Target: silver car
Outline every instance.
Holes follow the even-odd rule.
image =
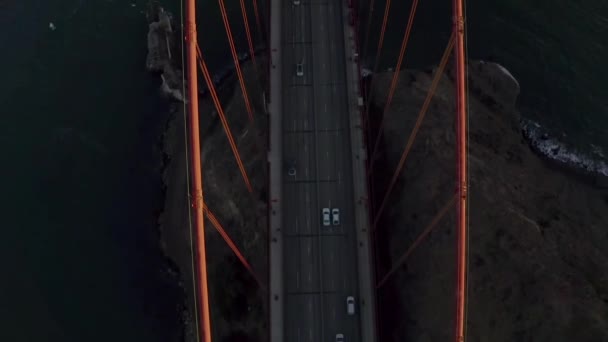
[[[354,315],[355,313],[355,301],[353,296],[348,296],[346,300],[347,307],[347,311],[348,315]]]
[[[330,226],[330,209],[328,208],[323,208],[322,211],[322,216],[323,226]]]
[[[335,342],[344,342],[344,335],[340,333],[338,334],[336,334]]]
[[[340,210],[337,208],[333,208],[332,211],[332,222],[334,226],[340,225]]]

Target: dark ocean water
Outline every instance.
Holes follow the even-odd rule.
[[[178,322],[174,310],[180,299],[174,280],[163,271],[168,268],[158,249],[154,218],[161,205],[158,139],[167,116],[168,105],[159,95],[160,78],[145,71],[146,37],[145,0],[0,0],[0,59],[4,68],[0,85],[3,196],[0,253],[4,273],[0,287],[0,341],[165,341]],[[522,84],[521,107],[527,116],[572,145],[589,152],[591,143],[608,151],[606,90],[607,69],[600,63],[607,58],[606,1],[526,1],[522,0],[494,1],[469,0],[469,51],[472,58],[492,59],[507,67]],[[450,1],[421,1],[406,62],[408,68],[437,64],[450,30]],[[216,1],[206,1],[199,4],[199,39],[210,68],[217,72],[231,61]],[[387,39],[386,66],[393,64],[409,7],[406,1],[395,5]],[[235,27],[240,17],[237,1],[229,1],[229,15]],[[233,28],[240,51],[247,51],[242,26]],[[179,1],[161,2],[179,18]],[[381,3],[374,13],[382,15]]]
[[[160,156],[158,141],[168,114],[168,104],[159,94],[160,78],[145,71],[147,22],[144,13],[146,1],[76,0],[0,0],[0,13],[3,79],[0,85],[3,196],[0,247],[3,274],[0,289],[0,341],[167,341],[178,323],[176,306],[181,299],[174,279],[167,275],[167,265],[159,251],[155,217],[161,207]],[[211,36],[207,32],[224,33],[216,3],[200,3],[200,44],[213,71],[227,63],[228,46],[221,36]],[[179,1],[162,3],[174,12],[179,23]],[[231,9],[229,13],[235,24],[238,12]]]

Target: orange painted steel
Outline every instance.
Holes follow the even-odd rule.
[[[265,287],[259,278],[255,273],[252,268],[235,244],[226,232],[213,213],[211,212],[206,204],[204,204],[204,209],[208,219],[212,224],[216,230],[222,237],[222,238],[244,266],[254,278],[260,287],[260,288],[265,289]]]
[[[195,0],[188,0],[186,3],[186,23],[187,31],[186,35],[187,51],[187,62],[188,106],[190,122],[190,144],[192,175],[193,180],[191,198],[193,198],[194,214],[194,222],[196,233],[197,248],[198,278],[198,298],[200,302],[199,309],[200,328],[202,331],[201,337],[203,342],[212,342],[211,335],[210,313],[208,291],[205,234],[204,226],[203,207],[204,200],[203,195],[203,188],[201,166],[201,153],[199,124],[197,70],[196,62],[197,54],[196,9]]]
[[[457,274],[456,297],[455,342],[463,342],[465,339],[466,317],[466,302],[467,288],[466,284],[467,260],[467,159],[467,103],[465,65],[466,61],[464,41],[465,28],[464,7],[463,0],[454,0],[454,27],[453,31],[456,36],[455,57],[456,71],[457,115],[457,187],[458,193],[457,216]]]
[[[383,131],[382,128],[388,108],[390,107],[399,78],[399,73],[405,52],[409,39],[415,16],[418,3],[418,0],[413,0],[406,29],[403,38],[399,56],[394,71],[386,102],[383,109],[383,114],[379,125],[378,132],[370,160],[373,161],[378,148],[381,136]],[[372,161],[370,171],[373,172],[373,163]]]
[[[257,74],[257,67],[255,59],[255,53],[251,36],[248,18],[246,8],[244,2],[244,0],[240,0],[240,4],[243,20],[244,22],[246,35],[249,49],[253,65]]]
[[[197,44],[198,62],[203,74],[205,80],[221,122],[233,153],[245,184],[249,192],[252,193],[253,191],[251,184],[234,140],[228,123],[220,102],[214,85],[211,76],[205,63],[199,46]]]
[[[250,103],[244,80],[237,53],[236,51],[232,33],[223,0],[218,0],[219,3],[223,21],[229,42],[237,74],[242,92],[248,115],[250,121],[253,121],[253,112]]]
[[[437,214],[406,251],[396,262],[387,274],[380,280],[376,286],[377,290],[378,289],[383,286],[386,282],[397,269],[406,261],[409,256],[414,250],[426,237],[436,226],[452,206],[456,200],[456,196],[452,196],[451,198]]]
[[[372,227],[372,231],[376,229],[377,224],[384,208],[388,201],[389,196],[396,182],[415,139],[417,134],[426,114],[432,98],[441,78],[454,44],[454,34],[452,34],[449,41],[448,45],[445,50],[441,61],[439,67],[436,72],[426,98],[420,111],[416,122],[405,147],[400,160],[378,210],[375,214],[375,216]]]

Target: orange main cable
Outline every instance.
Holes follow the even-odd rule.
[[[186,37],[187,49],[188,95],[188,105],[190,121],[190,142],[191,160],[193,181],[191,190],[194,201],[194,223],[196,232],[197,246],[198,276],[199,279],[198,296],[200,302],[199,313],[200,324],[202,331],[201,337],[203,342],[212,342],[211,335],[210,312],[208,292],[206,253],[203,206],[204,203],[201,164],[201,154],[199,125],[197,69],[196,64],[197,53],[196,10],[195,0],[187,0],[186,5],[186,9],[187,17],[186,21],[187,33]]]
[[[253,191],[251,184],[234,140],[230,128],[218,97],[211,77],[198,45],[197,46],[197,50],[199,58],[198,61],[214,104],[219,116],[226,135],[228,139],[230,146],[246,186],[249,192],[252,193]]]
[[[244,0],[240,0],[240,5],[243,19],[245,27],[246,35],[248,41],[248,45],[253,65],[255,69],[257,75],[257,67],[255,59],[255,52],[253,46],[248,19],[246,8],[244,2]]]
[[[239,82],[242,92],[248,115],[250,121],[253,121],[253,113],[250,104],[249,99],[241,69],[239,60],[236,51],[232,33],[231,32],[229,21],[226,12],[225,6],[223,0],[218,0],[219,3],[223,21],[229,42]]]
[[[457,185],[458,193],[457,216],[457,272],[456,299],[455,342],[463,342],[465,339],[466,317],[466,291],[467,247],[467,126],[467,110],[465,65],[466,61],[464,42],[465,25],[465,21],[463,9],[463,0],[454,0],[454,33],[456,37],[455,55],[456,73],[457,111]]]
[[[226,243],[233,252],[241,262],[242,264],[249,272],[254,278],[260,287],[260,288],[265,289],[264,285],[259,278],[254,272],[251,266],[247,261],[235,244],[226,232],[213,213],[211,212],[206,204],[203,204],[206,215],[209,220],[212,224],[216,230],[222,237]]]
[[[393,75],[387,99],[383,109],[383,113],[378,126],[378,132],[372,153],[369,159],[373,161],[378,148],[380,139],[382,134],[382,127],[387,111],[391,104],[399,77],[399,73],[405,52],[409,39],[418,3],[418,0],[413,0],[406,29],[403,38],[399,56]],[[369,173],[373,172],[373,163],[372,161]]]
[[[431,85],[417,119],[414,127],[408,139],[400,160],[387,189],[380,206],[375,215],[372,226],[372,231],[375,230],[382,212],[387,202],[392,189],[396,182],[415,139],[419,129],[426,114],[432,98],[441,78],[449,56],[454,44],[454,34],[452,34],[442,57],[442,59],[433,79]]]

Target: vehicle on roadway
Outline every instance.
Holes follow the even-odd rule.
[[[303,75],[303,65],[302,63],[298,63],[296,66],[296,74],[298,77],[302,77]]]
[[[340,212],[338,208],[333,208],[332,211],[332,221],[333,225],[339,225],[340,223]]]
[[[348,296],[346,300],[347,308],[347,313],[350,315],[354,315],[355,313],[355,301],[353,296]]]
[[[293,4],[297,6],[298,5],[300,5],[300,0],[294,0],[293,3]]]
[[[344,342],[344,335],[340,333],[336,334],[335,342]]]
[[[328,208],[323,208],[322,210],[322,214],[323,226],[330,226],[330,209]]]

